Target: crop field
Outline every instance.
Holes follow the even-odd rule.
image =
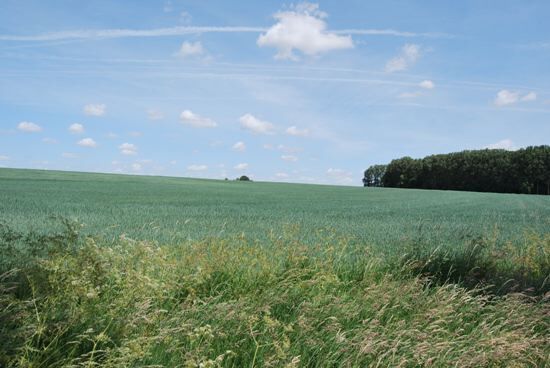
[[[550,226],[550,197],[485,193],[344,187],[274,183],[228,181],[44,171],[0,169],[0,221],[20,229],[48,230],[56,221],[51,217],[62,216],[85,224],[82,232],[111,239],[124,234],[132,239],[156,241],[162,244],[172,244],[212,237],[225,237],[243,235],[252,240],[260,240],[291,230],[296,240],[309,244],[324,242],[327,232],[370,246],[389,248],[411,239],[419,239],[430,244],[450,246],[462,243],[465,238],[492,234],[500,240],[521,244],[525,232],[546,233]]]
[[[546,196],[266,183],[8,169],[0,169],[0,366],[15,367],[368,367],[447,367],[546,366],[550,360],[549,336],[550,250],[550,196]]]

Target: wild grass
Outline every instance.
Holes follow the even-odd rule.
[[[550,325],[547,288],[549,237],[525,237],[526,247],[521,251],[498,247],[488,239],[480,239],[452,253],[411,243],[402,255],[391,257],[368,245],[359,246],[345,238],[325,233],[326,243],[304,244],[296,240],[294,226],[272,234],[268,242],[259,243],[244,236],[214,238],[167,246],[123,237],[105,247],[99,239],[80,235],[77,224],[65,222],[65,230],[43,236],[33,244],[41,249],[29,250],[36,236],[4,227],[1,245],[17,257],[10,263],[4,263],[0,285],[0,335],[7,338],[0,339],[0,365],[10,367],[176,367],[408,367],[429,366],[494,367],[498,366],[543,367],[550,359],[549,331]],[[520,276],[515,282],[526,289],[526,293],[518,293],[500,284],[500,295],[487,286],[493,282]],[[495,251],[507,252],[508,261],[493,261]],[[484,266],[483,278],[478,274]]]

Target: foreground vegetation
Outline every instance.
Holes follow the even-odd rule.
[[[413,243],[402,257],[388,258],[367,247],[353,247],[343,239],[333,239],[316,247],[295,242],[291,228],[263,244],[240,237],[207,240],[174,246],[165,246],[124,238],[106,247],[89,237],[81,237],[78,224],[65,221],[65,231],[48,234],[22,234],[3,226],[1,241],[3,254],[11,254],[12,262],[3,262],[0,286],[0,335],[9,337],[0,340],[0,365],[22,367],[165,366],[214,367],[297,366],[324,367],[392,366],[479,367],[501,366],[542,367],[550,360],[547,276],[550,272],[550,236],[530,238],[525,250],[494,248],[490,239],[481,239],[453,253],[434,249],[428,254]],[[496,252],[501,252],[503,261],[496,259]],[[499,288],[490,288],[494,281]]]

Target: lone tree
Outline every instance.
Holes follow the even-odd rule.
[[[235,180],[239,181],[251,181],[249,177],[245,175],[243,175]]]

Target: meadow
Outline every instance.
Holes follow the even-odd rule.
[[[138,367],[300,367],[410,367],[429,366],[494,367],[499,366],[542,367],[549,363],[550,197],[544,196],[245,182],[7,169],[0,169],[0,366],[27,367]]]

